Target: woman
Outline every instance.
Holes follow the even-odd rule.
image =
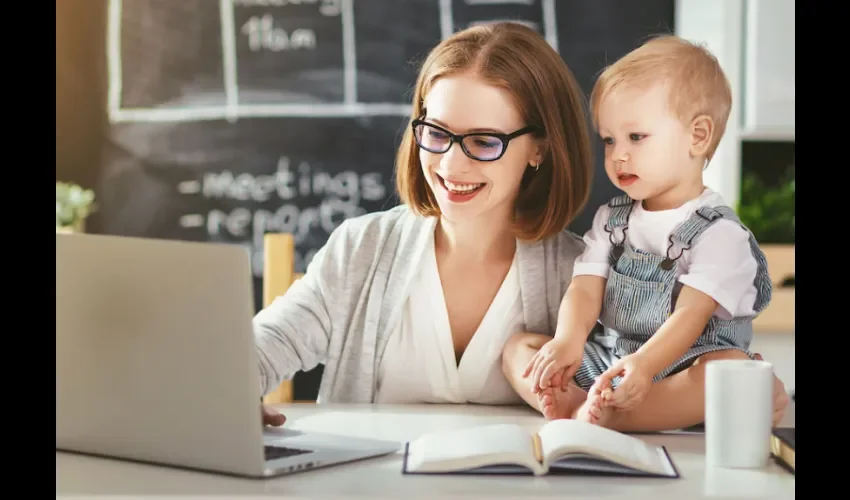
[[[501,371],[501,351],[508,337],[524,329],[553,335],[560,302],[572,275],[572,262],[584,248],[581,238],[564,230],[583,207],[589,195],[593,165],[583,94],[563,60],[535,31],[512,22],[461,30],[438,45],[425,60],[415,86],[410,127],[406,129],[396,160],[397,188],[403,203],[392,209],[348,219],[338,227],[312,261],[304,277],[255,317],[254,324],[263,395],[297,372],[325,363],[318,402],[437,402],[497,404],[523,403]],[[281,425],[284,417],[265,407],[264,422]]]

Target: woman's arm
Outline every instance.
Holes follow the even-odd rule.
[[[253,318],[253,328],[259,363],[260,383],[264,395],[273,390],[284,380],[289,379],[298,371],[307,371],[324,362],[335,320],[335,315],[345,314],[346,297],[338,296],[348,280],[346,265],[351,259],[352,255],[350,222],[346,220],[331,234],[326,243],[315,255],[302,278],[293,283],[284,295],[278,297]]]

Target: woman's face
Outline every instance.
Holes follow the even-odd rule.
[[[467,156],[458,143],[453,143],[448,151],[441,154],[429,152],[420,147],[420,160],[426,181],[434,194],[444,218],[454,223],[500,212],[507,216],[512,213],[522,177],[529,164],[534,165],[540,162],[537,142],[531,134],[524,134],[507,142],[503,155],[495,161],[480,161]],[[527,126],[507,90],[486,84],[474,75],[462,74],[442,78],[436,81],[424,100],[425,115],[422,120],[455,134],[464,134],[472,132],[492,132],[509,134]],[[471,153],[484,157],[497,155],[502,146],[498,139],[483,136],[466,139],[465,144]],[[422,141],[430,141],[433,145],[446,144],[450,138],[438,128],[420,127]]]

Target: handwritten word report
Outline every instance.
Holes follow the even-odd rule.
[[[346,219],[394,205],[393,166],[398,138],[410,114],[409,92],[416,75],[411,62],[459,28],[507,19],[538,29],[557,51],[555,0],[398,0],[179,0],[166,2],[109,0],[108,35],[108,110],[114,138],[133,157],[117,160],[109,177],[116,194],[113,209],[104,210],[112,228],[130,227],[147,235],[236,243],[250,249],[255,276],[261,276],[263,265],[263,235],[269,232],[292,233],[296,243],[296,270],[302,272],[336,227]],[[128,174],[128,160],[139,166]],[[162,223],[165,213],[174,221]],[[166,195],[161,183],[168,182]]]

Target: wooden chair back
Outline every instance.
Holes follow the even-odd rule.
[[[295,273],[295,244],[293,235],[285,233],[268,233],[264,235],[263,296],[263,307],[267,307],[279,296],[283,295],[295,280],[301,277]],[[262,398],[266,404],[288,403],[293,401],[293,392],[292,381],[283,381],[276,389]]]

